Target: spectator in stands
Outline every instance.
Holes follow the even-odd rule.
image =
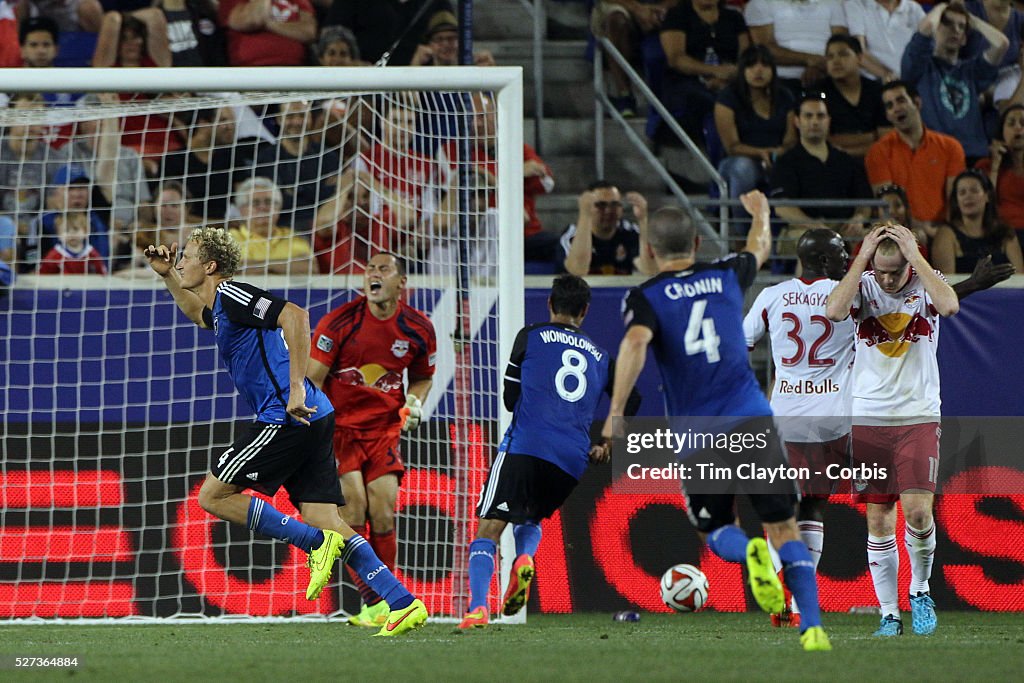
[[[459,37],[457,20],[453,12],[444,11],[436,13],[429,21],[426,31],[423,36],[423,41],[417,48],[411,61],[411,66],[451,66],[458,65],[459,55]],[[496,62],[491,52],[487,50],[474,51],[474,66],[495,66]]]
[[[230,226],[230,232],[241,248],[243,256],[243,265],[246,272],[305,275],[319,273],[317,263],[313,258],[309,242],[295,235],[291,229],[281,224],[280,217],[283,199],[280,189],[270,179],[256,176],[244,181],[239,186],[235,195],[235,207],[241,218],[240,223]]]
[[[889,184],[879,187],[874,196],[886,202],[886,206],[879,209],[876,217],[880,219],[890,219],[901,225],[908,226],[911,221],[911,215],[905,190],[900,185]]]
[[[1019,243],[1013,230],[998,218],[994,188],[983,172],[973,169],[959,174],[954,182],[950,200],[950,219],[947,225],[939,227],[932,245],[931,263],[939,270],[946,274],[957,273],[972,273],[978,261],[991,255],[993,265],[1012,263],[1017,274],[1024,273],[1024,260]]]
[[[684,0],[668,11],[658,36],[667,61],[662,87],[662,100],[668,110],[677,117],[684,131],[699,145],[705,144],[704,127],[713,110],[718,93],[736,76],[738,55],[750,45],[750,35],[741,13],[720,0]]]
[[[343,26],[325,26],[320,32],[319,38],[316,47],[316,55],[320,66],[338,66],[345,67],[370,65],[361,59],[358,44],[355,37],[350,30]]]
[[[179,246],[185,243],[191,230],[202,225],[201,219],[187,213],[187,196],[183,185],[177,181],[169,180],[161,183],[156,194],[154,220],[143,222],[136,234],[136,248],[140,252],[149,246],[165,245],[170,246],[176,242]]]
[[[111,216],[113,226],[118,234],[127,233],[134,228],[140,209],[146,212],[151,196],[140,155],[132,149],[120,144],[120,123],[116,118],[108,117],[100,120],[92,119],[78,121],[73,126],[73,136],[70,144],[66,147],[71,161],[80,164],[89,176],[96,179],[101,188],[110,188]],[[89,93],[78,102],[83,107],[94,106],[102,102],[109,104],[118,102],[115,94],[94,95]]]
[[[1022,30],[1024,30],[1024,12],[1016,8],[1010,0],[965,0],[964,6],[971,14],[1004,34],[1008,41],[1008,48],[1001,61],[997,66],[1001,69],[1009,68],[1016,65],[1021,51]],[[966,45],[961,52],[962,57],[967,58],[982,54],[989,46],[986,40],[979,31],[971,31],[968,36]]]
[[[197,110],[188,117],[188,139],[185,148],[167,153],[163,160],[162,178],[181,181],[191,199],[189,212],[199,217],[205,222],[213,222],[226,218],[228,206],[228,200],[235,182],[250,175],[254,160],[250,146],[235,147],[235,114],[231,106]]]
[[[558,236],[544,230],[536,208],[537,198],[541,195],[551,193],[556,185],[552,170],[529,144],[523,144],[524,244],[524,259],[528,261],[552,264],[557,248]],[[484,191],[486,199],[481,210],[496,209],[496,199],[493,191],[497,186],[497,162],[496,107],[492,96],[476,92],[472,97],[473,107],[470,132],[473,142],[470,148],[470,161],[477,173],[476,180],[481,184],[474,189]],[[452,162],[452,173],[457,172],[457,162],[460,156],[458,142],[450,141],[445,148],[445,157]],[[440,233],[446,232],[449,227],[446,222],[453,217],[446,212],[442,212]]]
[[[390,96],[380,101],[380,135],[374,139],[368,149],[364,148],[355,162],[356,172],[368,172],[374,179],[373,214],[380,213],[384,204],[388,206],[397,228],[408,232],[410,237],[418,232],[418,226],[430,224],[442,199],[446,196],[450,178],[447,167],[415,151],[412,146],[417,129],[414,95],[401,94]]]
[[[640,55],[640,43],[646,35],[657,33],[669,10],[681,0],[597,0],[591,16],[591,30],[595,36],[607,38],[627,61],[638,62]],[[631,84],[624,70],[613,59],[607,58],[606,65],[609,75],[609,99],[618,111],[627,117],[636,115],[637,107]]]
[[[768,48],[762,45],[752,45],[739,56],[737,75],[733,83],[721,91],[714,110],[715,124],[727,157],[720,162],[718,170],[728,184],[730,198],[735,199],[764,183],[775,159],[796,142],[796,133],[792,121],[793,97],[788,90],[780,85],[774,59]]]
[[[404,0],[333,0],[323,22],[325,26],[345,26],[357,38],[359,51],[363,59],[376,63],[386,57],[386,64],[401,66],[410,65],[420,39],[432,18],[440,11],[453,12],[452,4],[446,0],[423,0],[419,2],[408,2]]]
[[[228,63],[232,66],[300,66],[305,64],[307,48],[317,40],[317,24],[313,8],[309,0],[221,0],[219,4],[219,24],[227,30]]]
[[[27,123],[8,126],[0,142],[0,212],[13,218],[22,232],[35,215],[43,208],[44,187],[48,184],[60,167],[67,163],[67,152],[49,147],[47,139],[48,128],[41,123]],[[19,93],[12,96],[10,107],[16,109],[42,108],[44,102],[38,94]]]
[[[162,13],[153,8],[132,14],[122,14],[117,11],[104,14],[103,21],[92,62],[92,67],[170,67],[172,62],[166,22]]]
[[[844,7],[850,34],[858,40],[863,50],[862,67],[875,78],[887,82],[900,78],[902,56],[925,13],[920,4],[915,0],[845,0]]]
[[[57,219],[69,210],[88,213],[90,242],[104,258],[109,267],[117,242],[117,235],[110,235],[109,197],[112,189],[108,183],[102,186],[93,183],[86,170],[80,164],[65,164],[53,176],[51,190],[47,193],[46,211],[31,222],[25,235],[22,265],[26,270],[34,270],[41,256],[46,254],[57,242]]]
[[[798,106],[795,124],[799,134],[799,143],[777,158],[771,173],[772,198],[856,200],[869,199],[873,196],[861,161],[828,143],[830,121],[829,110],[830,102],[820,93],[804,95]],[[823,227],[834,228],[847,238],[862,239],[864,235],[864,223],[870,219],[870,208],[844,206],[821,207],[782,206],[773,201],[777,215],[790,225],[780,236],[778,253],[796,254],[796,239],[808,229]]]
[[[1021,77],[1021,64],[1024,60],[1024,49],[1022,49],[1015,64],[1001,69],[992,94],[992,102],[1000,113],[1013,104],[1024,104],[1024,81]]]
[[[986,173],[995,187],[998,204],[998,213],[1001,219],[1015,229],[1019,238],[1024,242],[1024,105],[1017,104],[1007,107],[1002,113],[998,134],[990,146],[990,156],[978,162],[977,167]]]
[[[637,273],[652,276],[656,271],[646,247],[647,213],[647,200],[638,192],[628,192],[624,199],[630,204],[635,220],[624,219],[622,197],[618,188],[608,181],[597,180],[578,196],[578,214],[576,222],[568,226],[561,238],[562,269],[572,274],[582,276],[589,274],[626,275]]]
[[[946,200],[954,178],[966,168],[963,149],[956,139],[925,127],[921,119],[920,99],[914,86],[903,81],[891,81],[882,87],[882,100],[887,119],[895,129],[881,137],[869,150],[864,161],[869,180],[875,193],[883,185],[896,184],[904,188],[910,203],[912,228],[920,228],[933,238],[938,223],[946,219]]]
[[[839,34],[829,37],[826,49],[826,65],[828,77],[814,86],[826,95],[831,121],[829,143],[856,157],[863,157],[874,142],[886,132],[888,127],[881,101],[881,83],[860,75],[863,64],[860,41],[848,35]]]
[[[22,22],[19,28],[19,40],[22,65],[29,68],[52,68],[57,55],[57,46],[59,38],[59,30],[55,21],[47,17],[31,17]]]
[[[17,226],[13,220],[9,217],[0,215],[0,262],[8,264],[13,263],[17,253],[17,241],[18,231]]]
[[[272,179],[284,196],[284,222],[300,234],[308,234],[312,226],[315,212],[318,205],[333,193],[333,185],[340,170],[341,160],[337,150],[325,150],[313,127],[312,104],[307,101],[295,101],[282,104],[277,116],[279,132],[277,145],[263,145],[258,149],[256,174]]]
[[[78,210],[56,214],[54,222],[58,238],[56,243],[43,258],[39,267],[39,274],[93,274],[106,275],[108,271],[103,257],[96,248],[88,242],[89,235],[90,217],[88,212]]]
[[[356,174],[351,168],[340,177],[336,195],[320,206],[316,214],[314,249],[321,273],[358,274],[363,272],[370,258],[380,252],[397,250],[398,245],[392,232],[390,213],[385,205],[376,215],[372,211],[372,186],[375,180],[366,172]]]
[[[920,23],[903,56],[902,73],[904,80],[915,85],[922,98],[921,115],[926,125],[940,132],[956,136],[961,143],[968,159],[977,160],[987,155],[988,142],[982,118],[980,94],[995,82],[1000,62],[1008,47],[1008,40],[1000,31],[967,12],[963,5],[940,3],[933,8]],[[966,42],[968,31],[973,28],[989,42],[989,47],[982,55],[962,60],[957,55]]]
[[[745,6],[745,18],[754,44],[768,48],[778,67],[778,78],[795,96],[801,92],[801,85],[808,85],[820,80],[825,76],[824,48],[830,34],[846,31],[847,24],[841,0],[819,0],[815,2],[792,2],[788,0],[752,0]]]
[[[227,58],[225,46],[226,41],[221,28],[218,24],[217,6],[214,0],[155,0],[152,7],[163,14],[173,66],[223,66],[227,64]]]
[[[89,67],[97,41],[97,33],[101,27],[104,11],[100,0],[20,0],[18,4],[17,17],[22,21],[38,17],[48,17],[56,22],[59,30],[58,54],[55,63],[56,67]]]

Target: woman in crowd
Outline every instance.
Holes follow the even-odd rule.
[[[730,199],[736,199],[763,184],[776,157],[796,142],[796,132],[791,112],[794,102],[792,95],[778,82],[775,61],[768,49],[760,45],[752,45],[740,54],[735,81],[721,91],[714,110],[715,124],[727,156],[719,165],[719,171],[728,184]]]
[[[978,170],[969,170],[958,175],[954,181],[949,202],[949,224],[939,228],[932,245],[932,264],[943,273],[971,273],[979,260],[991,255],[993,264],[1012,263],[1018,274],[1024,272],[1024,260],[1019,243],[1012,229],[997,217],[995,193],[988,177]]]
[[[985,173],[996,189],[997,203],[999,217],[1017,232],[1018,240],[1024,240],[1024,104],[1014,104],[1006,108],[1001,115],[997,136],[990,145],[990,157],[979,161],[976,167]]]

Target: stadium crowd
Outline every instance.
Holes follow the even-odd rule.
[[[758,187],[777,200],[832,199],[837,206],[779,206],[773,223],[778,256],[807,228],[835,226],[854,247],[876,217],[863,208],[844,208],[843,202],[879,198],[905,214],[926,253],[944,272],[969,272],[984,255],[1024,271],[1019,240],[1024,238],[1024,98],[1020,59],[1024,14],[1009,0],[973,0],[924,8],[913,0],[818,0],[796,6],[787,0],[751,0],[743,6],[712,0],[597,0],[591,27],[641,64],[653,89],[726,178],[731,198]],[[382,98],[352,97],[252,106],[206,98],[168,113],[125,114],[97,121],[78,111],[66,125],[44,125],[40,117],[9,118],[0,135],[0,260],[22,272],[130,272],[144,265],[140,250],[154,239],[183,241],[188,228],[226,223],[243,245],[246,271],[301,274],[361,272],[371,253],[384,248],[406,256],[413,272],[451,269],[453,234],[486,235],[495,224],[495,105],[488,95],[405,93]],[[0,50],[0,65],[11,67],[297,66],[448,65],[457,63],[458,22],[449,0],[358,2],[354,0],[235,0],[77,1],[0,0],[0,41],[19,41]],[[556,186],[553,169],[528,145],[524,147],[524,233],[527,259],[553,270],[583,275],[650,272],[642,258],[647,206],[644,196],[599,178],[579,198],[579,218],[567,227],[542,224],[535,200]],[[99,115],[146,98],[130,94],[21,93],[8,97],[9,110],[98,106]],[[624,116],[638,113],[637,101],[623,72],[610,68],[609,96]],[[470,173],[460,170],[459,130],[470,134]],[[471,188],[471,205],[458,212],[460,186]],[[489,51],[473,55],[478,66],[496,63]],[[656,144],[666,144],[662,126],[649,127]]]

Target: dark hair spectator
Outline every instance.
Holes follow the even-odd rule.
[[[118,12],[108,12],[104,17],[92,63],[93,67],[168,67],[173,65],[168,40],[166,22],[160,10],[152,9],[134,14],[122,14]]]
[[[997,133],[990,146],[990,156],[977,162],[977,168],[985,172],[996,188],[998,211],[1001,218],[1017,231],[1018,237],[1024,237],[1024,104],[1015,104],[1006,108],[1001,115]]]
[[[863,157],[872,144],[880,137],[887,124],[881,102],[881,84],[877,81],[862,76],[861,71],[864,64],[860,41],[848,35],[835,34],[827,41],[825,54],[827,77],[813,86],[827,96],[831,122],[829,143],[854,156]]]
[[[214,0],[155,0],[152,7],[163,15],[173,66],[223,66],[227,64],[226,41],[222,28],[218,24],[217,6]]]
[[[1019,243],[1012,229],[998,218],[994,188],[987,176],[979,170],[971,169],[959,174],[954,181],[949,201],[949,224],[940,227],[932,244],[932,264],[944,273],[971,273],[979,260],[991,255],[993,265],[1011,263],[1018,274],[1024,272],[1024,260]]]
[[[324,26],[344,26],[356,36],[361,58],[375,64],[387,53],[389,65],[402,66],[411,64],[413,55],[431,19],[439,12],[445,11],[452,12],[453,8],[449,0],[422,0],[418,2],[408,2],[403,0],[333,0],[323,22]]]

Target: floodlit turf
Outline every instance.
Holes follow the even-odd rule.
[[[829,653],[803,653],[795,630],[770,629],[766,616],[755,614],[644,615],[639,623],[614,623],[610,615],[532,616],[526,626],[496,626],[462,633],[451,624],[434,624],[401,639],[370,638],[372,631],[336,624],[185,624],[121,626],[0,626],[0,654],[78,656],[82,665],[72,673],[66,670],[24,672],[0,671],[0,680],[193,681],[396,681],[574,681],[815,680],[819,681],[948,680],[1020,680],[1024,666],[1024,615],[939,612],[940,628],[933,637],[871,638],[878,619],[869,616],[825,615],[834,650]]]

